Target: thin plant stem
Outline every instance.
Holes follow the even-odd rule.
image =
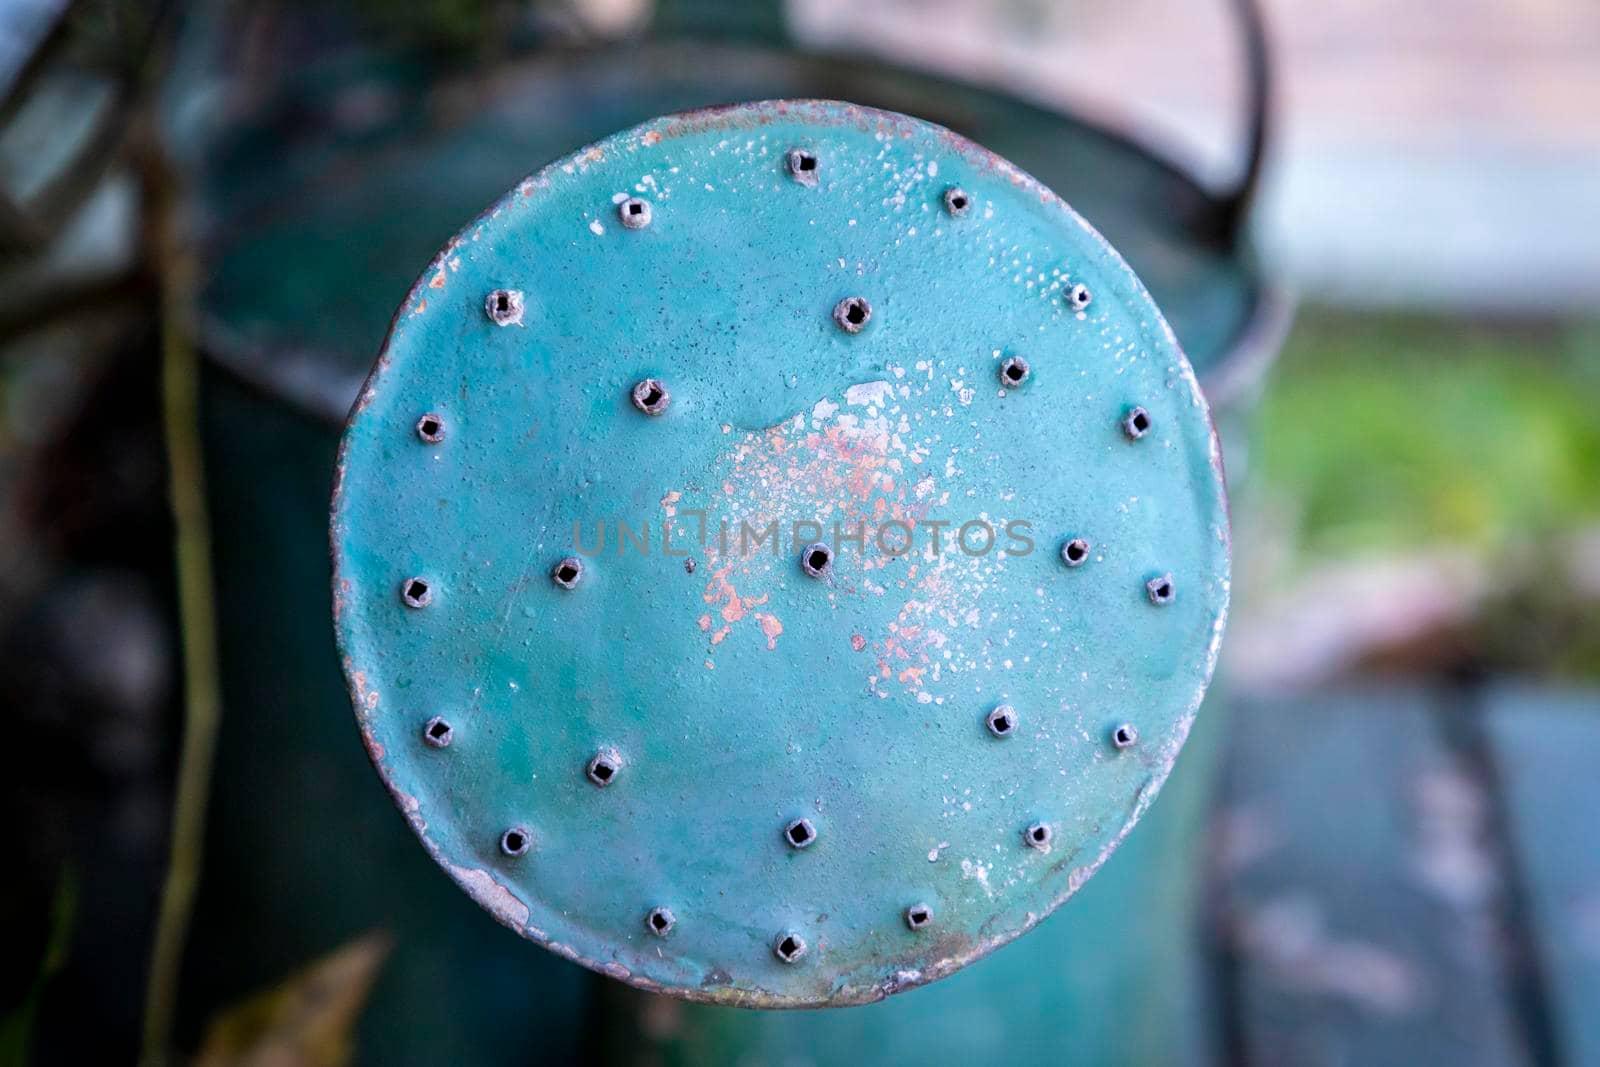
[[[162,894],[146,992],[142,1063],[149,1066],[169,1059],[181,968],[200,876],[214,753],[221,712],[211,550],[199,417],[199,357],[190,340],[194,278],[193,261],[179,234],[176,213],[177,196],[171,171],[153,148],[146,165],[149,241],[160,290],[160,329],[163,424],[169,470],[169,495],[174,527],[174,555],[183,665],[184,703],[183,737],[177,769],[168,868]]]

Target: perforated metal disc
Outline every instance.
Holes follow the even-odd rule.
[[[1210,676],[1228,602],[1228,522],[1217,449],[1202,394],[1158,311],[1116,253],[1057,197],[1002,160],[936,126],[843,104],[775,102],[659,119],[573,155],[525,181],[446,246],[407,298],[347,427],[333,507],[336,628],[361,727],[379,771],[432,855],[504,924],[560,953],[640,986],[697,998],[766,1007],[865,1002],[948,973],[1029,928],[1083,884],[1143,813],[1177,756]]]

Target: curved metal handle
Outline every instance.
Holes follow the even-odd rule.
[[[1211,232],[1229,246],[1239,243],[1259,184],[1269,140],[1274,80],[1260,0],[1228,0],[1241,42],[1246,75],[1244,104],[1246,109],[1244,164],[1237,187],[1220,197]],[[658,0],[651,32],[662,34],[743,39],[776,45],[791,44],[786,24],[784,0]]]
[[[1225,199],[1223,204],[1222,231],[1232,242],[1240,239],[1258,188],[1269,140],[1274,80],[1267,38],[1259,0],[1231,0],[1240,33],[1246,69],[1245,103],[1247,108],[1245,164],[1238,185]]]

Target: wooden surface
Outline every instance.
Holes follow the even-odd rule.
[[[1568,1063],[1600,1064],[1600,887],[1600,822],[1596,818],[1596,760],[1600,753],[1600,697],[1589,691],[1559,691],[1509,684],[1494,687],[1486,693],[1487,724],[1510,825],[1511,855],[1522,874],[1526,919],[1533,936],[1529,947],[1544,979],[1553,1038]]]
[[[1595,823],[1595,758],[1600,755],[1600,693],[1533,687],[1432,687],[1377,681],[1360,688],[1303,697],[1239,702],[1234,711],[1223,785],[1215,811],[1211,926],[1215,989],[1225,1036],[1217,1055],[1221,1062],[1321,1064],[1508,1064],[1600,1062],[1600,1033],[1591,1011],[1600,992],[1600,830]]]

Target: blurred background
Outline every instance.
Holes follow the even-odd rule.
[[[0,673],[10,709],[0,799],[13,825],[0,973],[0,1061],[165,1063],[915,1062],[1600,1064],[1600,536],[1600,8],[1587,0],[788,0],[239,0],[0,0]],[[893,108],[955,128],[1029,169],[1101,229],[1146,282],[1196,365],[1223,430],[1235,525],[1236,604],[1217,683],[1162,802],[1084,891],[1031,935],[947,980],[866,1008],[772,1014],[684,1005],[621,988],[506,934],[432,867],[366,765],[333,653],[327,590],[326,507],[338,427],[407,287],[444,240],[523,175],[589,141],[668,110],[776,96],[822,96]]]

